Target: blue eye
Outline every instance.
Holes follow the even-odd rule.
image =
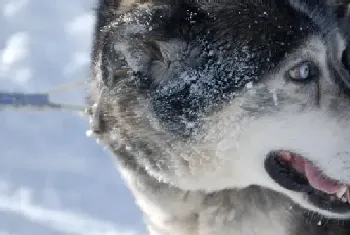
[[[299,69],[300,77],[302,79],[307,79],[310,75],[310,68],[308,64],[304,64],[302,65],[301,65]]]
[[[317,66],[310,62],[302,62],[294,67],[288,71],[289,78],[296,81],[305,81],[313,78],[318,75],[318,70]]]

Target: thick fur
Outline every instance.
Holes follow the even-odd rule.
[[[315,163],[326,175],[350,185],[350,84],[348,52],[344,52],[349,42],[348,31],[350,23],[348,1],[284,0],[261,0],[251,1],[229,0],[216,1],[116,0],[99,0],[92,64],[93,76],[90,84],[91,120],[93,134],[117,157],[120,170],[144,214],[150,234],[193,235],[251,235],[255,234],[264,235],[338,235],[350,233],[348,225],[349,213],[340,214],[316,207],[306,199],[304,194],[285,189],[275,182],[267,173],[263,164],[269,151],[281,149],[296,151]],[[316,79],[303,83],[293,82],[286,76],[288,69],[305,60],[311,60],[318,65],[321,74]]]

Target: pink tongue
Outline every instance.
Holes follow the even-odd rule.
[[[329,194],[334,194],[338,192],[341,189],[343,185],[340,184],[335,181],[333,181],[324,177],[317,168],[313,166],[309,163],[305,161],[305,174],[311,186],[319,190]]]

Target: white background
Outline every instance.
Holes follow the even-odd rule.
[[[0,112],[0,235],[98,235],[145,234],[141,215],[132,197],[119,176],[115,162],[107,152],[92,139],[86,138],[85,133],[88,128],[88,120],[75,114],[58,112],[38,113]],[[0,0],[0,91],[43,92],[59,84],[81,80],[89,75],[88,67],[92,34],[94,21],[93,10],[95,8],[93,0]],[[84,88],[53,97],[54,101],[84,104]]]

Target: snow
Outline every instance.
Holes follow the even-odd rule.
[[[253,87],[253,82],[250,82],[246,84],[246,88],[248,89],[252,89]]]
[[[119,231],[113,223],[99,220],[99,219],[81,214],[68,211],[51,209],[46,206],[35,204],[31,202],[31,192],[27,189],[23,188],[12,194],[8,195],[9,193],[2,191],[0,197],[0,209],[23,217],[29,221],[46,226],[61,233],[84,235],[131,235],[136,233]]]
[[[12,35],[11,36],[7,41],[5,49],[2,51],[1,56],[1,69],[4,73],[5,72],[12,67],[17,63],[19,63],[28,56],[28,44],[27,46],[29,39],[28,34],[25,32],[19,32]]]
[[[88,128],[88,121],[80,116],[70,113],[49,112],[45,113],[17,112],[0,112],[0,144],[1,148],[0,181],[0,235],[97,235],[146,234],[140,211],[135,204],[132,196],[120,177],[114,159],[92,138],[87,138],[85,133]],[[87,77],[94,17],[92,13],[95,6],[93,0],[0,0],[0,90],[30,92],[43,92],[63,83],[75,82]],[[83,88],[61,94],[57,94],[52,98],[57,101],[83,105],[85,92]]]

